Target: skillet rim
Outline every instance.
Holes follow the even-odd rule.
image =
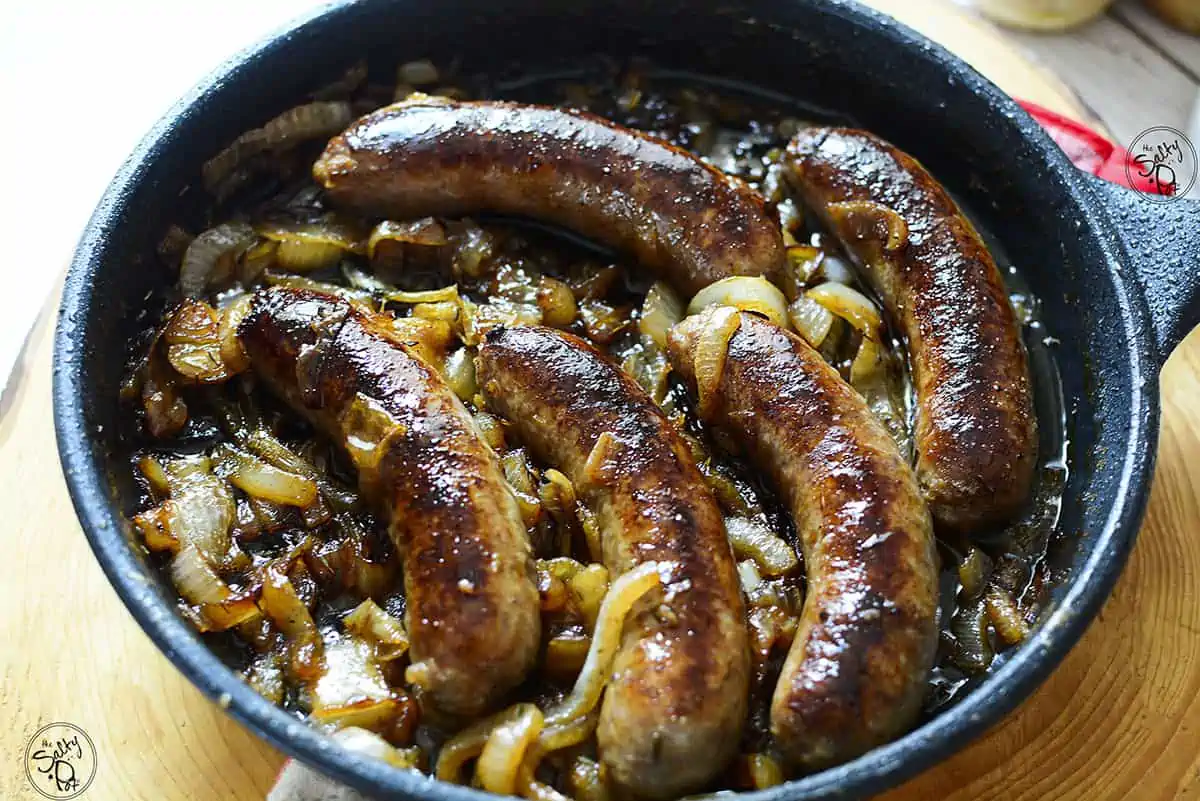
[[[1077,209],[1104,258],[1129,349],[1131,380],[1129,438],[1112,506],[1090,554],[1074,569],[1063,597],[1026,644],[960,702],[917,729],[846,764],[772,788],[743,794],[750,801],[791,801],[852,798],[884,790],[953,755],[1010,712],[1050,675],[1084,632],[1106,600],[1128,557],[1147,503],[1155,456],[1160,402],[1154,368],[1158,356],[1149,336],[1149,307],[1130,271],[1120,269],[1126,251],[1098,195],[1037,124],[1012,100],[956,56],[888,16],[845,0],[792,0],[819,13],[835,15],[917,57],[935,60],[939,68],[988,102],[998,123],[1014,126],[1016,135],[1033,149]],[[339,0],[308,13],[225,61],[177,102],[145,136],[119,170],[83,232],[65,282],[54,341],[53,407],[58,448],[71,499],[92,549],[115,590],[143,630],[190,681],[245,726],[277,748],[364,792],[441,801],[481,801],[494,795],[390,767],[347,751],[315,728],[264,700],[214,654],[147,578],[124,532],[127,524],[109,496],[109,484],[98,456],[93,451],[81,401],[87,318],[95,313],[94,279],[100,266],[112,258],[111,232],[120,224],[130,196],[146,179],[147,166],[164,151],[177,146],[178,128],[197,114],[201,102],[255,76],[260,61],[289,46],[291,40],[359,7],[386,4],[388,0]]]

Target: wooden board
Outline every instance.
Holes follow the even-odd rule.
[[[98,754],[96,779],[81,797],[87,801],[255,801],[262,799],[283,757],[230,720],[175,671],[124,610],[93,558],[71,509],[55,452],[50,407],[50,315],[46,313],[30,343],[26,363],[0,419],[0,702],[0,799],[39,799],[24,777],[25,747],[36,730],[49,722],[70,721],[89,733]],[[1198,332],[1175,354],[1163,375],[1164,407],[1160,464],[1146,526],[1127,571],[1097,622],[1048,683],[1001,725],[950,760],[884,797],[889,801],[1087,799],[1091,801],[1200,799],[1200,589],[1200,539],[1192,536],[1200,521],[1200,406],[1200,336]],[[926,32],[965,53],[1006,90],[1067,113],[1080,112],[1063,87],[1014,55],[995,32],[941,9],[940,3],[877,0],[878,5],[914,21]]]

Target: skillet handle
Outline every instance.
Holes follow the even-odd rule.
[[[1153,333],[1162,362],[1200,321],[1200,201],[1183,198],[1154,201],[1138,192],[1089,175],[1098,198],[1106,209],[1125,247],[1127,258],[1123,265],[1133,272],[1141,286],[1149,308]]]

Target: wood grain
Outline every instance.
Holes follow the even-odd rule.
[[[206,700],[163,657],[128,615],[96,564],[73,515],[57,461],[50,411],[50,319],[45,314],[33,337],[8,410],[0,418],[0,610],[0,798],[37,800],[24,777],[23,756],[27,740],[41,724],[69,720],[89,732],[98,750],[99,772],[83,801],[259,801],[283,759]],[[884,798],[888,801],[951,800],[1047,801],[1054,799],[1159,801],[1200,799],[1200,766],[1196,733],[1200,731],[1200,539],[1192,536],[1200,522],[1200,407],[1200,334],[1194,334],[1170,361],[1163,375],[1164,413],[1159,468],[1147,523],[1127,571],[1097,622],[1048,683],[1004,723],[955,757]],[[932,13],[939,1],[876,0],[879,6],[912,20],[931,35],[970,55],[1002,88],[1067,113],[1080,113],[1062,86],[1006,48],[998,35],[954,14]]]
[[[1090,112],[1105,122],[1118,143],[1127,147],[1140,132],[1154,125],[1168,125],[1182,130],[1186,126],[1189,110],[1197,92],[1197,83],[1159,52],[1147,46],[1140,36],[1113,16],[1105,15],[1064,37],[1021,31],[1008,31],[1007,35],[1086,98]]]

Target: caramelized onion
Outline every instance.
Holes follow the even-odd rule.
[[[167,361],[178,374],[189,381],[200,383],[215,383],[228,379],[233,372],[225,364],[221,356],[222,349],[221,336],[216,312],[208,304],[198,300],[186,299],[176,309],[163,331],[162,342],[165,346]]]
[[[587,658],[570,694],[555,708],[547,712],[545,719],[547,728],[558,727],[586,716],[597,704],[607,681],[612,662],[618,649],[625,620],[636,602],[661,584],[661,574],[671,568],[669,563],[646,562],[618,577],[612,584],[600,608],[595,631]]]
[[[796,331],[814,348],[819,348],[828,336],[835,320],[833,313],[820,303],[805,295],[801,295],[788,306],[789,320]]]
[[[353,112],[348,101],[316,102],[294,107],[267,122],[264,126],[245,132],[203,166],[202,175],[205,188],[210,192],[216,192],[238,167],[250,157],[266,151],[288,147],[302,141],[330,137],[347,127],[353,118]]]
[[[683,302],[679,297],[666,283],[659,281],[652,285],[644,300],[638,322],[639,332],[660,350],[665,350],[667,343],[667,336],[671,327],[682,320],[684,315]]]
[[[694,359],[694,372],[697,389],[699,413],[702,418],[707,417],[719,394],[719,389],[730,340],[741,325],[737,309],[730,307],[721,308],[713,324],[702,333],[696,347]]]
[[[518,773],[527,750],[541,732],[543,723],[543,714],[533,703],[515,704],[512,717],[494,728],[483,747],[476,764],[476,774],[480,784],[487,791],[503,795],[511,795],[516,788]]]
[[[236,467],[229,475],[229,481],[247,494],[277,504],[305,508],[315,503],[318,498],[318,487],[312,479],[286,471],[261,461],[247,454],[239,454],[236,458]]]
[[[179,288],[183,295],[190,298],[198,297],[231,273],[237,257],[258,239],[250,225],[239,222],[228,222],[207,230],[196,237],[187,248],[180,267]]]
[[[985,602],[988,617],[997,635],[1006,645],[1011,646],[1019,644],[1028,638],[1030,631],[1012,596],[1007,590],[993,585],[986,591]]]
[[[401,657],[408,651],[409,643],[408,635],[401,621],[389,614],[369,597],[342,620],[345,628],[373,645],[376,652],[376,658],[381,662],[392,661]]]
[[[713,306],[728,306],[745,311],[757,313],[785,329],[788,325],[787,301],[784,295],[774,284],[763,277],[733,276],[718,281],[700,290],[692,299],[686,311],[691,315]]]
[[[807,291],[806,296],[820,304],[832,313],[845,320],[866,337],[875,341],[879,341],[882,324],[882,319],[876,305],[862,293],[842,283],[826,282]]]
[[[367,643],[357,639],[326,642],[324,648],[324,669],[312,689],[312,718],[317,722],[339,726],[354,726],[381,732],[401,711],[400,703],[393,695],[375,660],[373,648]]]
[[[752,559],[761,574],[771,577],[781,576],[795,571],[799,565],[794,548],[763,524],[743,517],[732,517],[725,520],[730,542],[735,553],[741,559]]]

